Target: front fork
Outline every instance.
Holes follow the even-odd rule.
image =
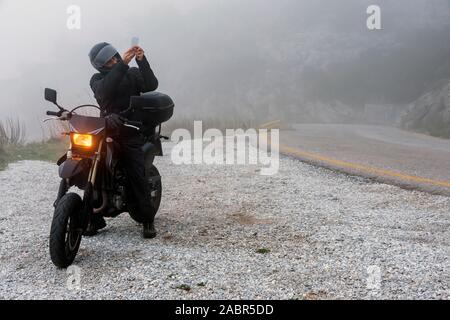
[[[56,210],[56,208],[59,202],[66,194],[69,188],[69,184],[67,179],[62,179],[59,186],[57,198],[54,203],[53,205]]]
[[[82,221],[83,229],[86,230],[88,226],[91,214],[93,213],[92,197],[93,193],[93,189],[95,185],[98,172],[99,165],[101,160],[101,153],[103,145],[103,140],[100,140],[99,147],[93,158],[93,164],[90,169],[87,184],[84,192],[83,201],[83,214]]]

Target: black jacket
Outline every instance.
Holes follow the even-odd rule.
[[[137,96],[143,93],[153,91],[158,88],[158,81],[153,72],[146,57],[141,61],[136,60],[139,68],[131,68],[120,60],[110,71],[94,74],[91,79],[90,84],[96,99],[104,115],[114,113],[118,113],[125,110],[129,107],[131,96]]]

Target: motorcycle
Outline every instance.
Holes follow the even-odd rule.
[[[127,178],[122,169],[117,156],[119,147],[107,129],[105,118],[80,115],[76,112],[83,108],[100,108],[94,105],[80,105],[69,111],[58,104],[56,91],[48,88],[45,91],[45,99],[58,107],[59,111],[48,111],[47,115],[52,116],[54,120],[65,121],[69,123],[69,132],[63,133],[71,138],[68,152],[60,158],[57,163],[61,180],[56,201],[53,205],[55,209],[51,226],[49,246],[51,259],[55,266],[62,268],[66,268],[72,264],[78,252],[83,235],[87,230],[90,219],[95,215],[113,218],[125,212],[129,213],[132,219],[139,223],[143,222],[140,218],[132,201],[127,201]],[[163,93],[151,92],[139,96],[131,97],[130,107],[120,114],[125,120],[123,125],[132,129],[140,131],[144,138],[145,173],[151,200],[151,209],[155,213],[159,210],[162,193],[161,175],[154,164],[155,156],[163,156],[161,139],[169,139],[161,135],[161,125],[173,116],[174,104],[171,98]],[[73,187],[77,187],[82,191],[83,197],[76,193],[68,191]]]

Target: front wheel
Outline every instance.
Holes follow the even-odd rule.
[[[49,246],[51,259],[55,266],[62,268],[68,268],[73,262],[78,252],[82,237],[83,230],[82,227],[82,219],[83,203],[81,198],[78,194],[70,193],[62,197],[58,202],[55,210],[51,228]]]

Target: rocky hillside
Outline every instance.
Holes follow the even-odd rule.
[[[402,127],[406,129],[418,131],[436,136],[450,138],[450,80],[442,80],[418,99],[418,100],[411,104],[406,113],[402,119]]]

